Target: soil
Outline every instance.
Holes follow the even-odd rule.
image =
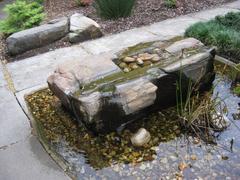
[[[94,8],[93,5],[82,7],[77,5],[76,0],[45,0],[44,5],[45,10],[47,17],[44,23],[50,20],[55,19],[59,17],[65,16],[69,16],[77,12],[83,14],[88,17],[93,19],[100,25],[102,30],[104,34],[111,34],[120,32],[131,29],[133,28],[151,24],[157,22],[170,18],[194,12],[197,12],[204,9],[208,9],[212,7],[218,6],[224,3],[230,2],[235,0],[178,0],[177,3],[176,8],[167,8],[164,4],[164,0],[137,0],[131,16],[127,18],[121,18],[117,20],[105,20],[98,17]],[[4,38],[0,37],[0,55],[1,59],[5,59],[9,62],[16,60],[20,60],[29,57],[46,52],[59,48],[63,47],[67,47],[71,45],[71,44],[63,40],[60,40],[47,46],[32,50],[17,56],[13,57],[7,56]]]
[[[83,7],[77,6],[76,0],[46,0],[44,6],[47,13],[48,20],[53,19],[57,17],[64,16],[68,16],[76,12],[84,14],[86,16],[91,18],[101,25],[102,29],[105,34],[121,32],[132,28],[150,24],[156,22],[161,21],[165,19],[174,17],[194,12],[197,12],[204,9],[208,9],[234,0],[177,0],[176,8],[167,8],[164,4],[164,0],[137,0],[131,16],[127,18],[123,18],[116,20],[104,20],[98,17],[93,6],[94,5]]]

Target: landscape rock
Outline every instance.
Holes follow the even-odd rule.
[[[40,26],[25,30],[15,33],[8,37],[6,41],[7,45],[8,51],[11,55],[15,55],[23,53],[29,50],[37,48],[51,43],[62,38],[68,33],[69,29],[69,23],[68,18],[62,18],[51,21],[47,24],[40,25]]]
[[[136,112],[145,108],[153,104],[156,98],[156,93],[157,87],[146,79],[142,78],[124,83],[117,85],[116,84],[116,89],[115,93],[120,97],[122,104],[123,109],[126,115]]]
[[[140,128],[131,138],[131,142],[134,146],[139,147],[146,145],[149,141],[150,141],[151,137],[150,133],[145,129],[144,128]]]
[[[214,131],[222,131],[228,127],[230,122],[230,121],[227,117],[227,116],[221,113],[217,112],[217,114],[213,114],[212,117],[211,121],[211,125]]]
[[[171,45],[165,49],[168,52],[174,54],[178,53],[185,49],[192,48],[197,48],[203,46],[203,44],[198,40],[194,38],[186,38],[188,39],[184,39],[176,42]]]
[[[72,43],[82,42],[88,40],[97,38],[102,36],[103,35],[100,29],[100,26],[93,20],[78,13],[74,13],[70,18],[70,26],[69,41]]]
[[[153,67],[151,60],[145,60],[142,67],[137,65],[136,62],[122,62],[124,51],[116,57],[112,55],[107,56],[103,54],[97,56],[93,56],[86,59],[81,59],[74,63],[70,61],[66,64],[60,66],[53,75],[50,76],[48,80],[49,86],[55,95],[61,99],[62,103],[75,114],[76,118],[91,130],[97,133],[104,133],[113,131],[123,124],[138,118],[144,116],[153,111],[159,110],[160,108],[176,104],[176,82],[180,80],[180,71],[181,73],[182,88],[184,93],[189,87],[189,80],[198,85],[199,89],[207,87],[212,83],[214,75],[213,62],[215,51],[201,47],[197,53],[185,58],[173,58],[172,54],[170,58],[162,59],[160,64],[156,63]],[[145,56],[149,59],[155,56],[141,51],[141,57]],[[132,58],[137,60],[133,54]],[[133,69],[134,65],[138,69]],[[131,57],[127,55],[124,57]],[[133,67],[131,70],[129,66]],[[122,67],[120,68],[120,63]]]
[[[48,83],[49,87],[54,94],[58,97],[66,108],[71,109],[71,105],[68,96],[73,93],[80,89],[79,88],[79,87],[84,86],[85,83],[101,78],[110,74],[113,73],[119,72],[120,70],[110,59],[114,56],[110,53],[106,53],[100,56],[95,56],[87,57],[83,59],[79,58],[79,62],[78,60],[70,60],[58,66],[58,67],[53,74],[48,77]]]

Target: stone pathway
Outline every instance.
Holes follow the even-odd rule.
[[[69,60],[85,58],[86,56],[97,55],[105,52],[109,52],[113,53],[121,49],[144,41],[159,40],[163,40],[178,35],[182,35],[187,27],[195,22],[208,20],[218,15],[223,15],[231,11],[240,11],[240,0],[225,5],[214,9],[166,20],[152,25],[134,29],[114,35],[110,35],[96,40],[90,41],[70,47],[60,49],[33,57],[24,60],[18,61],[4,65],[0,64],[0,129],[0,179],[6,179],[10,180],[21,179],[70,179],[56,164],[45,151],[35,136],[31,132],[31,128],[29,120],[25,113],[27,111],[23,96],[34,89],[46,86],[46,80],[50,73],[52,73],[58,64]]]

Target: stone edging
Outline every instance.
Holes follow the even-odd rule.
[[[100,29],[100,26],[93,20],[80,14],[76,13],[71,16],[70,18],[66,17],[61,18],[57,19],[51,21],[46,24],[40,25],[40,26],[25,30],[15,33],[8,37],[6,41],[9,54],[13,55],[17,55],[33,49],[45,46],[58,40],[63,38],[67,41],[74,43],[82,42],[84,41],[101,37],[103,34]]]

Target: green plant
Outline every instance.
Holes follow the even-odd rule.
[[[89,6],[92,2],[92,0],[75,0],[78,6]]]
[[[224,16],[217,16],[215,19],[216,22],[225,26],[229,28],[231,28],[237,31],[240,31],[240,14],[239,12],[235,13],[237,12],[233,13],[235,12],[231,12],[229,13]]]
[[[234,15],[232,14],[226,14],[228,15],[222,17],[218,17],[214,20],[209,21],[207,22],[203,22],[197,23],[191,26],[186,30],[185,35],[185,36],[189,37],[193,37],[198,39],[204,43],[208,45],[213,45],[218,47],[218,53],[223,56],[229,58],[233,61],[238,63],[238,62],[240,58],[240,32],[236,29],[240,27],[240,26],[236,27],[235,26],[235,19],[233,19]],[[236,18],[239,18],[238,21],[240,22],[240,15],[236,15]]]
[[[175,8],[176,6],[176,2],[177,4],[176,0],[164,0],[164,5],[169,8]]]
[[[237,85],[237,86],[233,88],[233,92],[237,95],[240,96],[240,85]]]
[[[179,120],[185,130],[195,135],[204,140],[209,142],[213,142],[214,138],[213,133],[215,131],[220,131],[224,130],[227,126],[225,119],[224,119],[226,111],[226,107],[222,99],[217,96],[212,97],[212,89],[211,91],[200,94],[198,85],[199,85],[200,80],[193,84],[191,80],[185,80],[186,78],[183,72],[179,71],[179,79],[176,83],[176,100],[177,104],[176,107]],[[187,88],[186,86],[187,83]]]
[[[1,32],[7,35],[26,29],[27,29],[40,24],[44,17],[43,8],[38,2],[30,2],[23,0],[17,0],[17,1],[11,4],[7,5],[4,9],[4,10],[7,14],[8,15],[6,19],[2,21],[0,21],[0,32]]]
[[[133,7],[135,3],[135,0],[95,0],[95,4],[94,6],[99,16],[106,19],[116,19],[122,17],[126,17],[130,16]]]

